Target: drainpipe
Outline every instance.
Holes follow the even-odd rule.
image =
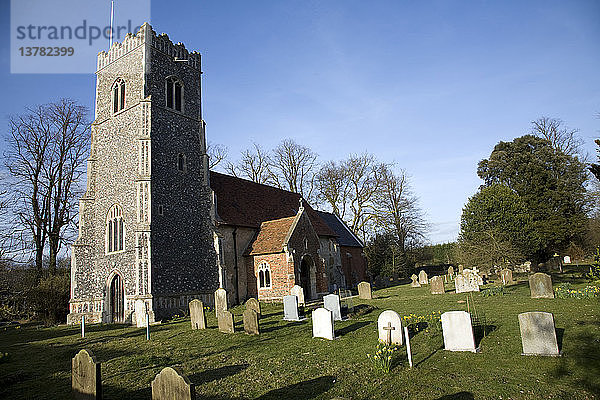
[[[233,241],[234,259],[234,273],[236,293],[236,304],[240,304],[239,290],[238,279],[238,264],[237,243],[237,227],[234,227],[232,234]]]

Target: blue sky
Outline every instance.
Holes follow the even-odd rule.
[[[420,1],[262,1],[214,2],[173,0],[152,2],[151,14],[153,28],[203,54],[204,115],[209,141],[226,145],[233,159],[254,141],[270,149],[283,138],[291,138],[314,149],[322,160],[343,159],[349,154],[367,151],[407,171],[432,228],[429,239],[435,243],[456,239],[462,207],[481,183],[476,174],[477,161],[488,156],[498,140],[510,140],[529,131],[531,121],[543,115],[563,119],[568,126],[579,129],[587,150],[595,158],[593,139],[600,136],[600,1]],[[25,107],[70,96],[93,109],[95,82],[94,74],[10,74],[9,34],[10,24],[9,1],[0,1],[0,28],[7,39],[0,42],[0,135],[6,132],[8,115],[21,112]],[[106,13],[108,19],[110,4],[107,0]]]

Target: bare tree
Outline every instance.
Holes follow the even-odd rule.
[[[331,207],[333,213],[343,220],[346,217],[347,205],[349,198],[350,182],[348,178],[348,171],[343,163],[337,163],[334,161],[329,161],[320,169],[316,176],[315,183],[317,191],[317,200]]]
[[[273,150],[269,158],[269,182],[280,188],[301,194],[307,201],[312,201],[316,175],[318,168],[318,156],[309,148],[296,143],[290,139],[285,139]]]
[[[50,271],[56,270],[57,257],[65,237],[66,228],[74,223],[76,216],[76,204],[79,193],[77,185],[85,171],[83,167],[89,147],[89,130],[90,124],[87,118],[87,109],[71,100],[63,99],[58,102],[42,105],[34,109],[28,109],[26,114],[10,118],[10,133],[7,139],[8,149],[5,158],[5,164],[11,176],[12,195],[15,215],[24,235],[28,242],[33,244],[36,268],[40,273],[46,242],[49,246]],[[19,234],[19,228],[14,233]]]
[[[267,182],[269,178],[268,159],[267,153],[257,144],[253,142],[253,149],[247,149],[241,152],[241,159],[235,164],[229,162],[226,168],[228,172],[234,176],[248,179],[254,182],[263,184]]]
[[[228,154],[228,150],[226,146],[219,144],[208,142],[206,151],[209,157],[209,170],[214,168],[226,159]]]
[[[566,154],[574,156],[580,154],[583,144],[583,140],[578,136],[579,130],[565,127],[562,120],[543,116],[534,121],[531,122],[532,125],[531,134],[545,139],[551,142],[553,148],[561,151]]]

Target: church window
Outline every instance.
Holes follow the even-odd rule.
[[[265,262],[264,262],[260,264],[259,269],[258,277],[259,279],[259,288],[263,289],[264,288],[271,288],[271,278],[270,269],[269,265]]]
[[[164,210],[163,205],[159,205],[158,208],[158,214],[161,216],[165,215],[164,214]]]
[[[120,78],[115,81],[112,91],[113,95],[113,114],[123,109],[125,105],[125,83],[123,79]]]
[[[173,76],[167,78],[166,83],[166,106],[177,111],[182,111],[183,99],[183,85],[179,79]]]
[[[110,210],[107,216],[106,227],[106,249],[107,253],[118,252],[124,250],[124,225],[121,206],[114,205]]]
[[[177,167],[179,171],[186,171],[187,167],[186,162],[186,157],[184,154],[180,153],[178,154],[177,163]]]

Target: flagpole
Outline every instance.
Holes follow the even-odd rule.
[[[112,46],[113,34],[113,29],[114,11],[114,0],[112,0],[111,3],[111,8],[110,23],[110,27],[109,38],[110,36],[109,43],[109,50]]]

